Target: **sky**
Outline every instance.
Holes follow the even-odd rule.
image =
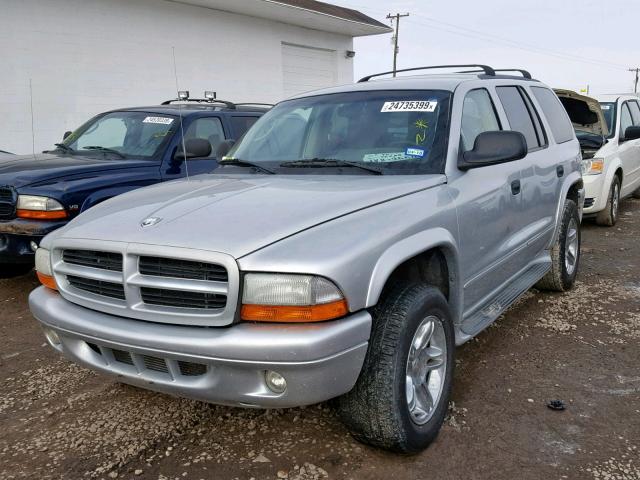
[[[633,92],[634,74],[627,69],[640,67],[640,0],[447,0],[327,0],[332,3],[358,10],[384,23],[390,22],[384,18],[389,13],[409,13],[410,17],[402,18],[400,24],[398,68],[441,64],[482,63],[498,68],[522,68],[530,71],[534,77],[553,87],[579,90],[589,88],[590,94]],[[354,65],[356,79],[370,73],[391,70],[393,49],[390,34],[355,39],[354,49],[356,53]]]

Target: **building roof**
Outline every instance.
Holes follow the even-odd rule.
[[[196,5],[202,7],[277,21],[284,23],[327,32],[337,33],[354,37],[388,33],[392,31],[390,27],[356,10],[351,9],[315,0],[245,0],[240,2],[236,0],[171,0],[177,3]]]

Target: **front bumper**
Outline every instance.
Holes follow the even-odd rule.
[[[583,180],[585,188],[585,196],[588,202],[584,209],[584,214],[588,216],[589,215],[594,214],[602,210],[606,207],[608,192],[605,188],[605,177],[604,173],[599,175],[584,175]]]
[[[49,233],[65,225],[68,221],[46,221],[22,219],[16,218],[16,219],[5,221],[0,221],[0,264],[34,263],[34,252],[30,245],[32,241],[39,245],[43,237]]]
[[[32,313],[45,329],[56,333],[60,343],[55,344],[48,335],[49,344],[75,362],[98,371],[117,376],[120,381],[145,388],[213,403],[251,407],[291,407],[317,403],[343,394],[352,389],[359,375],[366,354],[371,326],[371,315],[362,311],[339,320],[314,324],[287,325],[242,323],[227,327],[195,327],[161,324],[118,317],[98,312],[73,304],[51,290],[41,287],[30,293],[29,302]],[[267,387],[264,373],[268,370],[276,371],[286,379],[287,387],[283,394],[274,393]]]

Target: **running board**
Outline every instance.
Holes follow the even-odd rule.
[[[504,288],[498,291],[498,293],[487,301],[485,305],[464,319],[461,330],[464,337],[461,341],[465,341],[473,337],[492,323],[510,306],[524,293],[536,284],[551,268],[551,261],[549,260],[542,263],[538,262],[530,266],[516,277],[517,278],[506,283]]]

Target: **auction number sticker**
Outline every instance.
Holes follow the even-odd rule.
[[[143,123],[148,123],[161,124],[168,125],[172,124],[173,120],[172,118],[162,117],[157,117],[147,116],[143,121]]]
[[[381,112],[434,112],[438,103],[437,101],[409,100],[407,100],[409,101],[397,101],[385,102],[382,107]]]

